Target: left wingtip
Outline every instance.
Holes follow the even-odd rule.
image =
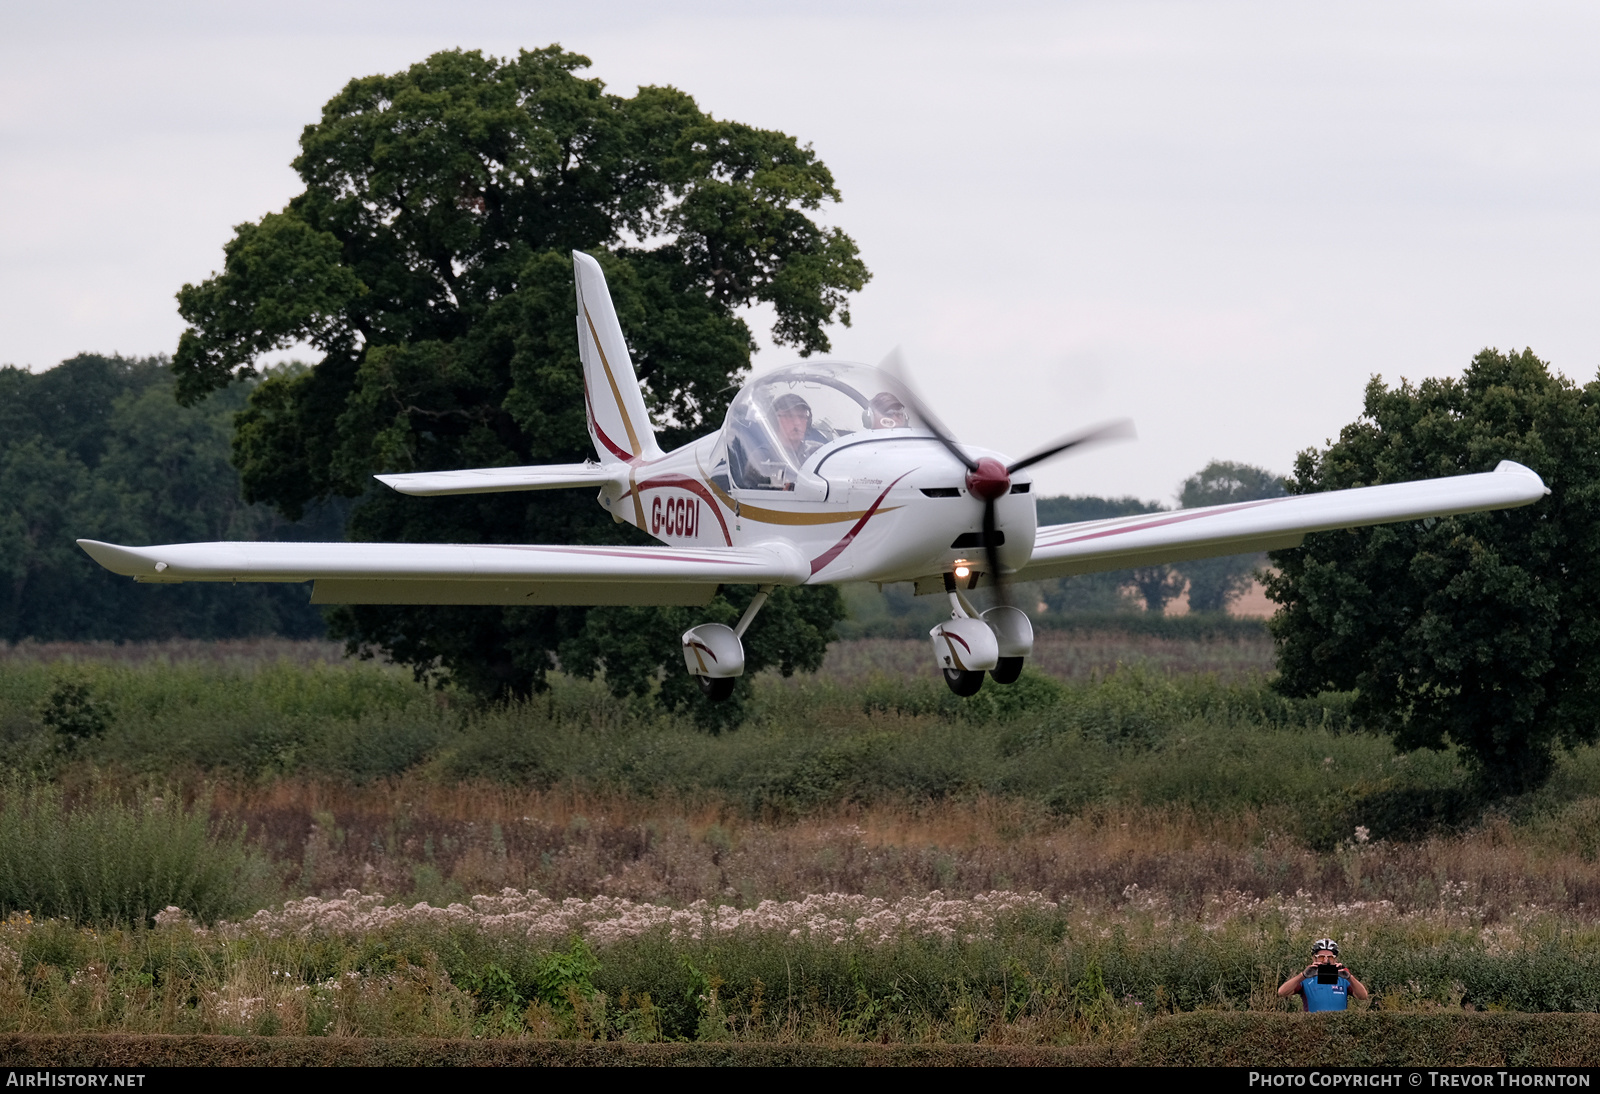
[[[77,544],[95,561],[107,570],[125,576],[154,576],[166,568],[138,550],[90,539],[77,539]]]

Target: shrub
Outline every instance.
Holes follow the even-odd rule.
[[[18,784],[0,793],[0,915],[25,911],[41,917],[60,917],[84,924],[151,924],[159,911],[173,905],[206,922],[250,910],[263,890],[269,870],[263,858],[243,844],[243,833],[214,834],[205,812],[158,796],[138,795],[129,803],[98,793],[70,808],[57,787]]]
[[[91,684],[85,679],[68,677],[59,680],[39,709],[39,721],[58,735],[64,745],[69,748],[104,734],[113,717],[109,705],[94,696]]]

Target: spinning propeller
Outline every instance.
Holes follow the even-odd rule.
[[[967,468],[965,483],[968,493],[983,502],[982,535],[990,575],[998,602],[1007,603],[997,540],[996,503],[1011,491],[1013,474],[1078,448],[1099,442],[1131,438],[1135,435],[1132,421],[1125,419],[1110,421],[1068,434],[1008,466],[993,457],[972,458],[957,443],[948,427],[933,413],[910,380],[900,352],[897,348],[879,366],[897,381],[909,406],[946,449]]]

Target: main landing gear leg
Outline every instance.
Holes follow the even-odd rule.
[[[731,628],[721,624],[706,624],[693,628],[682,636],[687,669],[695,678],[704,696],[713,703],[723,701],[731,696],[736,680],[744,672],[744,656],[742,636],[763,607],[775,586],[762,585],[735,627]]]
[[[775,588],[773,584],[759,586],[758,591],[734,628],[735,635],[741,639],[750,624],[755,618]]]

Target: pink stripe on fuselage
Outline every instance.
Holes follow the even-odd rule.
[[[811,572],[813,576],[828,565],[846,549],[861,530],[877,511],[889,493],[898,482],[912,472],[908,471],[892,482],[850,530],[835,545],[811,562]]]
[[[728,546],[732,546],[731,536],[720,508],[715,499],[702,483],[689,477],[678,475],[671,475],[639,482],[634,489],[641,494],[648,489],[676,487],[688,490],[706,502],[716,516]],[[620,500],[624,500],[635,491],[629,491]]]

